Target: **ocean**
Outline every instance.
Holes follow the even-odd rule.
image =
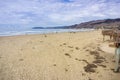
[[[0,36],[9,36],[20,35],[33,34],[41,34],[54,33],[68,32],[77,32],[90,31],[95,29],[19,29],[21,30],[17,29],[13,29],[15,30],[0,30]]]

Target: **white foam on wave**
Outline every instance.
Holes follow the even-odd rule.
[[[32,30],[18,31],[8,31],[0,32],[0,36],[10,36],[19,35],[32,34],[41,34],[54,33],[59,32],[57,33],[64,32],[77,32],[90,31],[95,29],[41,29],[33,30],[32,28]]]

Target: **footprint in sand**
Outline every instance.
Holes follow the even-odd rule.
[[[27,44],[31,44],[32,42],[33,41],[28,41]]]
[[[96,56],[100,54],[96,51],[89,51],[91,55],[95,55]]]
[[[91,51],[88,49],[84,50],[87,51]]]
[[[65,72],[67,72],[69,70],[65,68]]]
[[[77,58],[75,58],[75,60],[80,60]]]
[[[63,45],[68,45],[65,43],[63,43]]]
[[[114,63],[115,63],[115,60],[111,61]]]
[[[75,59],[75,60],[80,61],[82,61],[80,59],[76,58]]]
[[[70,52],[73,52],[75,50],[70,50]]]
[[[55,64],[53,64],[53,66],[58,66]]]
[[[80,61],[82,61],[86,63],[86,64],[90,64],[89,63],[87,60],[83,59],[81,60],[77,58],[75,58],[75,60]]]
[[[79,50],[79,47],[75,47],[76,50]]]
[[[68,45],[65,43],[61,44],[58,46]]]
[[[83,73],[82,72],[82,76],[85,76],[87,74]]]
[[[101,59],[105,61],[107,60],[103,57],[99,55],[97,55],[96,54],[95,59]]]
[[[44,35],[44,37],[47,37],[47,35]]]
[[[25,59],[19,59],[19,61],[23,61]]]
[[[32,49],[35,49],[35,47],[32,47]]]
[[[42,42],[44,41],[40,41],[38,42]]]
[[[90,78],[89,78],[88,80],[94,80]]]
[[[68,46],[68,48],[73,48],[73,46]]]
[[[63,46],[61,44],[58,46]]]
[[[23,51],[23,49],[19,49],[22,51]]]
[[[69,57],[70,59],[71,57],[71,55],[67,53],[64,54]]]

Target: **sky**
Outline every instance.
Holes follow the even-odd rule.
[[[0,25],[5,25],[9,26],[11,25],[25,27],[32,27],[37,26],[44,27],[48,27],[63,26],[77,24],[84,22],[90,21],[93,20],[105,19],[110,18],[120,18],[120,0],[0,0]]]

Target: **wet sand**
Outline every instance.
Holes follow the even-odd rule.
[[[109,44],[109,41],[103,41],[100,29],[96,31],[80,32],[71,33],[73,32],[63,33],[46,34],[34,35],[26,35],[18,36],[0,37],[0,80],[119,80],[120,78],[120,73],[114,73],[113,71],[115,63],[114,58],[114,54],[112,54],[105,52],[100,49],[100,45],[103,44]]]

